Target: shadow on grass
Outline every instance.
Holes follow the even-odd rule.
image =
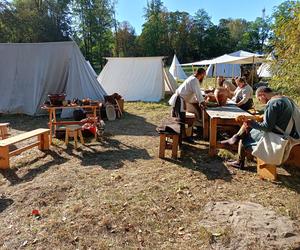
[[[146,149],[141,148],[133,146],[130,146],[119,141],[111,138],[106,138],[100,142],[93,144],[85,145],[80,147],[75,150],[81,153],[80,155],[74,153],[72,145],[65,150],[67,154],[80,160],[82,166],[97,166],[112,170],[121,168],[125,165],[125,161],[134,162],[139,159],[143,159],[147,160],[151,159],[151,158]]]
[[[0,198],[0,213],[2,212],[12,204],[13,204],[13,200],[8,198]]]
[[[114,121],[105,121],[106,125],[106,127],[105,131],[109,131],[109,133],[111,133],[115,135],[122,135],[143,136],[150,136],[157,135],[156,129],[157,125],[147,122],[145,118],[141,116],[134,115],[130,113],[125,113],[125,114],[122,119],[121,119]]]
[[[283,186],[292,190],[298,193],[300,193],[300,169],[299,167],[291,166],[284,166],[286,167],[282,167],[288,172],[288,175],[282,175],[280,174],[278,175],[279,185]]]
[[[24,162],[21,166],[19,165],[14,168],[5,170],[1,170],[0,172],[3,176],[5,178],[9,181],[11,185],[15,185],[26,182],[31,181],[37,176],[47,171],[50,167],[61,164],[67,161],[67,159],[61,156],[57,153],[53,151],[50,150],[45,152],[45,154],[25,163],[25,164],[29,166],[33,164],[50,155],[52,156],[53,160],[50,161],[45,164],[38,165],[34,168],[30,169],[28,169],[28,171],[24,176],[20,177],[17,173],[17,172],[24,164]]]
[[[189,144],[184,144],[182,147],[181,156],[178,160],[174,160],[170,158],[164,158],[168,161],[174,163],[178,165],[192,170],[201,172],[206,175],[207,179],[210,180],[221,179],[228,182],[232,181],[232,174],[224,164],[221,159],[222,158],[217,157],[211,158],[208,155],[208,149],[201,149]]]

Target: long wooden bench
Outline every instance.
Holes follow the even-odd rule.
[[[43,151],[49,149],[49,138],[50,130],[48,129],[44,129],[40,128],[32,131],[21,134],[2,140],[0,140],[0,169],[7,169],[11,166],[9,161],[10,157],[17,155],[27,150],[36,146],[38,146],[39,149]],[[32,138],[33,137],[37,137],[38,141],[30,144],[21,148],[14,150],[10,152],[9,150],[9,146],[22,141]]]

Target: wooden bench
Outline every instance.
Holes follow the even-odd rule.
[[[260,178],[273,181],[276,180],[277,180],[277,166],[275,165],[267,164],[260,159],[257,158],[257,172]],[[295,145],[292,149],[291,151],[288,160],[282,165],[287,165],[291,166],[300,167],[300,145]]]
[[[40,128],[42,129],[38,129],[11,137],[3,140],[0,140],[0,169],[7,169],[11,166],[9,161],[10,157],[17,155],[33,147],[38,146],[39,149],[43,151],[49,149],[49,138],[50,130],[48,129],[44,129]],[[38,141],[29,145],[23,147],[9,152],[9,146],[14,144],[31,138],[36,136],[38,139]]]

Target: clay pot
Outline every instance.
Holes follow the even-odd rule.
[[[214,91],[214,95],[219,106],[222,106],[226,105],[227,100],[229,97],[229,93],[228,89],[227,89],[223,87],[219,87]]]

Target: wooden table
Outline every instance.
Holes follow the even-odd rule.
[[[97,122],[97,115],[96,111],[100,104],[98,105],[85,105],[81,106],[77,105],[59,106],[43,106],[42,109],[47,110],[49,113],[49,119],[50,139],[50,144],[52,144],[53,127],[55,132],[57,125],[68,125],[81,124],[81,122],[79,121],[57,121],[56,118],[56,110],[67,109],[79,109],[77,108],[86,109],[90,109],[92,110],[93,118],[94,125],[96,126]],[[97,135],[95,132],[95,140],[97,136]]]
[[[241,115],[250,116],[252,115],[236,106],[235,104],[227,104],[226,106],[218,107],[213,107],[203,110],[203,136],[204,140],[209,139],[209,156],[214,157],[217,152],[217,148],[223,148],[221,144],[217,143],[217,127],[222,125],[233,126],[238,126],[242,124],[238,122],[234,119]]]

